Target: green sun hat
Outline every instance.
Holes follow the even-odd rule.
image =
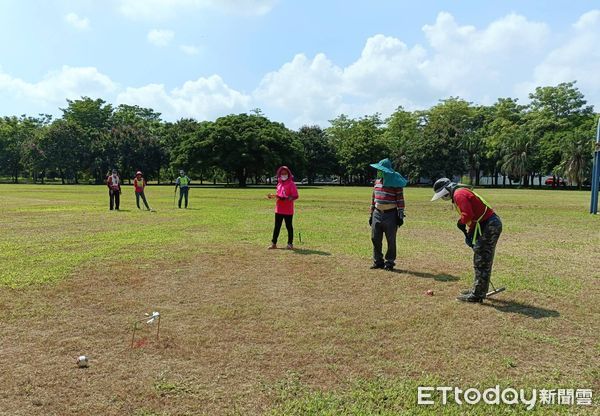
[[[408,184],[408,180],[404,178],[401,174],[397,172],[393,169],[391,161],[387,157],[376,163],[370,164],[370,166],[382,172],[384,177],[383,182],[385,186],[392,187],[404,187]]]
[[[391,162],[388,158],[384,158],[386,159],[383,159],[377,163],[370,164],[370,166],[378,170],[380,170],[386,173],[390,173],[391,174],[396,173],[393,168]]]

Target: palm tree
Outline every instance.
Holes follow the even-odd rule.
[[[590,140],[581,136],[580,138],[568,141],[568,142],[563,152],[563,157],[560,168],[563,173],[570,181],[575,181],[579,190],[584,179],[587,175],[590,163],[592,159],[591,152]]]
[[[529,163],[532,155],[530,151],[531,145],[530,139],[522,129],[518,129],[504,144],[504,156],[501,168],[502,172],[512,178],[524,178],[524,184],[527,183]]]
[[[483,145],[483,141],[480,136],[476,133],[471,133],[466,137],[465,142],[465,148],[467,155],[467,162],[469,169],[469,178],[471,184],[479,185],[479,176],[483,153],[484,149]]]

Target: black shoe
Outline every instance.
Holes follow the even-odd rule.
[[[383,264],[379,265],[381,264],[374,264],[369,268],[372,269],[384,269],[384,265]]]
[[[394,266],[389,265],[385,265],[384,268],[385,271],[392,271],[394,270]]]
[[[482,303],[484,298],[479,296],[476,296],[474,293],[470,292],[471,293],[461,295],[456,298],[457,300],[465,302],[476,303]]]

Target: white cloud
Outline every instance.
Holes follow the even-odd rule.
[[[70,25],[76,29],[81,30],[85,30],[90,28],[90,24],[89,19],[78,16],[76,13],[71,12],[64,16],[64,20]]]
[[[217,74],[206,78],[199,78],[194,81],[187,81],[181,86],[168,92],[163,84],[151,84],[137,88],[128,88],[117,96],[117,104],[125,103],[151,107],[165,115],[166,119],[178,119],[182,117],[191,117],[202,120],[214,118],[231,113],[245,112],[250,109],[251,97],[231,88]]]
[[[154,29],[148,32],[147,37],[148,41],[154,45],[160,47],[164,47],[168,45],[173,39],[175,35],[174,31],[168,30],[162,30]]]
[[[432,86],[450,95],[459,95],[467,98],[480,99],[484,92],[489,96],[505,96],[513,93],[512,88],[506,89],[507,84],[513,83],[516,76],[522,75],[543,57],[544,47],[549,39],[550,31],[546,24],[528,21],[524,16],[511,14],[493,22],[483,30],[479,30],[472,26],[460,26],[449,13],[442,12],[438,16],[434,25],[424,25],[423,30],[431,48],[431,58],[423,63],[422,71]]]
[[[348,66],[343,68],[336,65],[323,54],[317,54],[312,60],[301,54],[277,70],[266,74],[253,94],[259,106],[269,113],[282,113],[292,127],[314,123],[323,124],[341,113],[357,116],[379,112],[389,115],[399,104],[409,108],[414,108],[425,100],[434,101],[438,95],[427,84],[427,80],[422,73],[422,67],[427,58],[427,52],[420,46],[409,48],[397,38],[376,35],[368,39],[359,58]]]
[[[279,70],[266,74],[253,94],[265,109],[277,108],[282,109],[290,109],[293,124],[299,124],[318,121],[322,121],[321,117],[331,114],[342,104],[343,82],[343,70],[335,65],[322,54],[317,55],[311,60],[301,53],[294,57],[292,61],[283,65]]]
[[[192,45],[180,45],[179,48],[181,51],[187,55],[193,56],[194,55],[198,55],[200,51],[201,50],[197,47]]]
[[[372,37],[367,40],[359,59],[344,69],[344,78],[347,92],[359,96],[368,97],[389,95],[393,93],[404,93],[421,89],[426,81],[420,72],[423,64],[427,57],[427,52],[419,45],[410,48],[398,39],[384,36],[380,34]]]
[[[298,54],[275,70],[265,74],[259,84],[247,92],[232,88],[218,75],[198,78],[175,88],[168,88],[159,82],[135,87],[122,87],[93,67],[64,67],[48,74],[38,82],[29,82],[0,71],[0,96],[9,97],[4,101],[24,103],[23,108],[36,108],[30,112],[35,114],[41,105],[54,111],[63,104],[65,98],[77,98],[83,95],[102,98],[110,102],[134,104],[154,108],[170,120],[186,117],[212,119],[229,113],[244,112],[259,106],[272,118],[284,122],[292,128],[314,123],[327,125],[327,121],[342,113],[355,117],[378,112],[388,116],[399,104],[410,110],[430,107],[440,99],[455,95],[477,103],[489,104],[500,97],[510,96],[523,99],[537,86],[550,85],[575,80],[590,104],[600,106],[600,9],[583,14],[565,33],[551,33],[547,24],[529,21],[525,17],[513,14],[501,18],[482,28],[459,24],[449,13],[440,13],[434,23],[423,27],[425,43],[409,46],[397,38],[380,34],[368,38],[360,54],[355,61],[345,66],[338,65],[321,52],[309,58],[304,54]],[[155,30],[154,41],[165,45],[173,41],[174,32]],[[194,45],[178,45],[181,52],[194,55],[200,51]]]
[[[532,80],[522,83],[518,87],[521,94],[533,91],[536,86],[553,85],[563,82],[578,80],[577,86],[584,94],[589,103],[600,104],[600,50],[598,46],[600,42],[600,10],[593,10],[582,15],[572,27],[572,31],[563,43],[552,49],[542,61],[534,68]]]
[[[323,123],[341,113],[357,116],[379,112],[388,115],[399,105],[409,109],[426,108],[443,98],[454,95],[482,104],[489,104],[501,97],[511,96],[526,100],[529,92],[539,85],[555,85],[561,82],[578,80],[578,86],[591,104],[600,105],[600,10],[593,10],[581,16],[569,34],[553,34],[547,24],[533,21],[516,14],[510,14],[495,21],[483,28],[459,24],[450,13],[440,12],[433,24],[422,26],[427,44],[409,47],[399,39],[379,34],[368,39],[358,59],[345,67],[338,66],[323,54],[317,54],[313,59],[300,55],[264,77],[254,94],[258,106],[291,122],[292,126],[314,122]]]
[[[119,12],[130,18],[140,20],[160,20],[172,18],[183,12],[194,10],[204,9],[215,10],[223,13],[247,15],[263,15],[269,12],[274,6],[277,0],[117,0]]]
[[[40,105],[63,105],[66,99],[75,99],[82,96],[101,97],[114,93],[119,86],[107,76],[101,73],[95,67],[75,67],[63,66],[61,70],[48,73],[40,82],[30,83],[21,79],[13,77],[0,71],[0,90],[3,96],[11,96],[17,99],[34,103]]]

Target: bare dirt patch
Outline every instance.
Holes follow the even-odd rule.
[[[560,296],[538,299],[516,292],[482,306],[457,304],[452,297],[462,285],[456,276],[460,271],[431,266],[429,270],[410,270],[399,263],[400,273],[367,270],[367,264],[348,256],[293,253],[281,250],[275,252],[239,245],[234,248],[221,247],[208,254],[176,263],[93,266],[57,285],[16,290],[1,289],[0,306],[8,312],[2,320],[0,367],[4,369],[0,384],[0,414],[25,415],[134,414],[143,410],[171,414],[224,414],[238,411],[244,414],[258,414],[273,405],[273,385],[293,373],[310,386],[328,389],[342,386],[351,380],[381,375],[416,378],[431,374],[450,380],[481,381],[482,373],[514,380],[541,380],[558,371],[562,380],[586,378],[592,381],[599,362],[590,332],[598,328],[597,317],[583,306],[561,301]],[[130,349],[131,323],[137,317],[154,310],[161,312],[161,340],[155,343],[149,330],[144,348]],[[77,369],[74,359],[82,353],[91,356],[89,369]],[[434,289],[434,296],[425,296],[427,289]]]

